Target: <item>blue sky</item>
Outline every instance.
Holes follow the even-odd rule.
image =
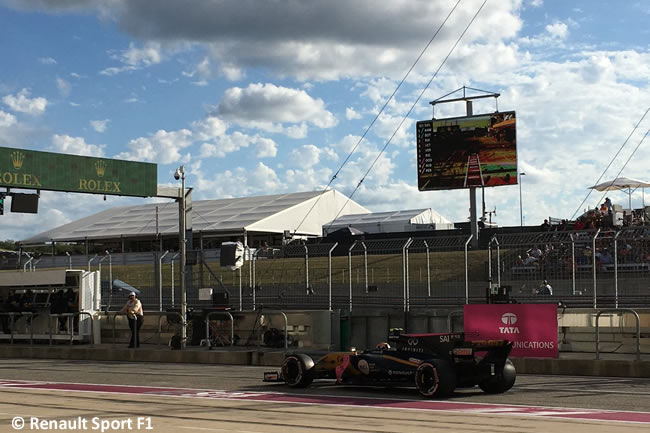
[[[452,0],[332,1],[200,1],[160,0],[155,2],[140,0],[0,0],[0,146],[156,162],[159,166],[159,184],[173,184],[173,170],[184,163],[197,200],[323,189],[456,1]],[[373,211],[431,207],[454,222],[467,220],[468,191],[417,192],[414,123],[432,116],[428,102],[464,85],[501,93],[498,109],[518,111],[519,170],[523,172],[523,208],[527,224],[539,224],[547,216],[570,218],[650,104],[650,3],[643,1],[488,0],[487,4],[353,199]],[[483,1],[461,0],[457,10],[331,186],[349,195]],[[38,217],[7,213],[1,218],[0,239],[20,239],[111,206],[140,203],[140,199],[43,192]],[[496,221],[501,225],[519,225],[519,186],[485,189],[487,210],[497,209]],[[648,181],[649,142],[643,142],[621,174]],[[614,178],[650,126],[649,115],[602,179]],[[437,108],[436,117],[462,114],[462,105]],[[483,101],[474,111],[492,111],[494,102]],[[613,202],[627,203],[624,193],[611,192]],[[596,205],[602,195],[593,193],[583,207]],[[633,195],[633,206],[641,206],[642,193]]]

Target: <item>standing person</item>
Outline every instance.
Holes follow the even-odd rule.
[[[543,281],[538,288],[536,292],[537,295],[552,295],[552,287],[548,282],[547,280],[543,280]]]
[[[120,312],[126,312],[129,323],[129,327],[132,333],[129,348],[139,347],[140,343],[139,336],[139,332],[143,322],[143,311],[141,302],[136,297],[135,292],[130,292],[127,302]]]

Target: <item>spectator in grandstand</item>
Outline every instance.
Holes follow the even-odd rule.
[[[139,347],[140,343],[139,336],[140,329],[143,323],[143,311],[141,302],[137,298],[135,292],[130,292],[129,295],[128,300],[122,310],[120,311],[126,313],[131,331],[131,339],[128,348],[134,348]]]
[[[550,230],[550,225],[547,219],[544,219],[544,221],[540,226],[540,230],[542,231],[546,231]]]
[[[606,204],[604,202],[600,207],[599,212],[602,217],[606,217],[608,214],[608,208]]]
[[[613,206],[611,200],[607,197],[606,196],[604,204],[606,207],[609,214],[611,214],[613,211]]]
[[[548,282],[547,280],[543,280],[543,281],[538,288],[536,292],[537,295],[545,295],[549,296],[552,295],[552,287]]]
[[[535,245],[530,251],[530,255],[536,259],[538,261],[542,259],[543,255],[542,250],[538,247],[540,246]]]
[[[614,260],[613,257],[607,248],[600,254],[599,261],[600,265],[614,264]]]
[[[578,218],[574,224],[573,230],[577,231],[584,230],[586,226],[585,223],[585,222],[582,218]]]

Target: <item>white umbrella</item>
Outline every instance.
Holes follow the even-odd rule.
[[[621,190],[627,193],[629,197],[629,208],[632,209],[631,204],[631,195],[637,188],[641,188],[650,187],[650,183],[636,179],[632,179],[624,177],[620,177],[615,179],[608,181],[589,187],[590,189],[594,189],[598,191],[606,191]]]

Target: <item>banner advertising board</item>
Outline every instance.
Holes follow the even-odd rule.
[[[513,342],[512,357],[539,357],[558,358],[557,304],[470,304],[464,306],[464,325],[465,339],[470,340],[506,339]]]
[[[516,121],[516,115],[513,111],[462,117],[430,120],[417,122],[416,127],[418,178],[418,186],[420,191],[500,186],[517,184]]]
[[[0,187],[19,188],[37,190],[46,190],[114,195],[148,197],[157,195],[157,164],[82,156],[0,147]]]

